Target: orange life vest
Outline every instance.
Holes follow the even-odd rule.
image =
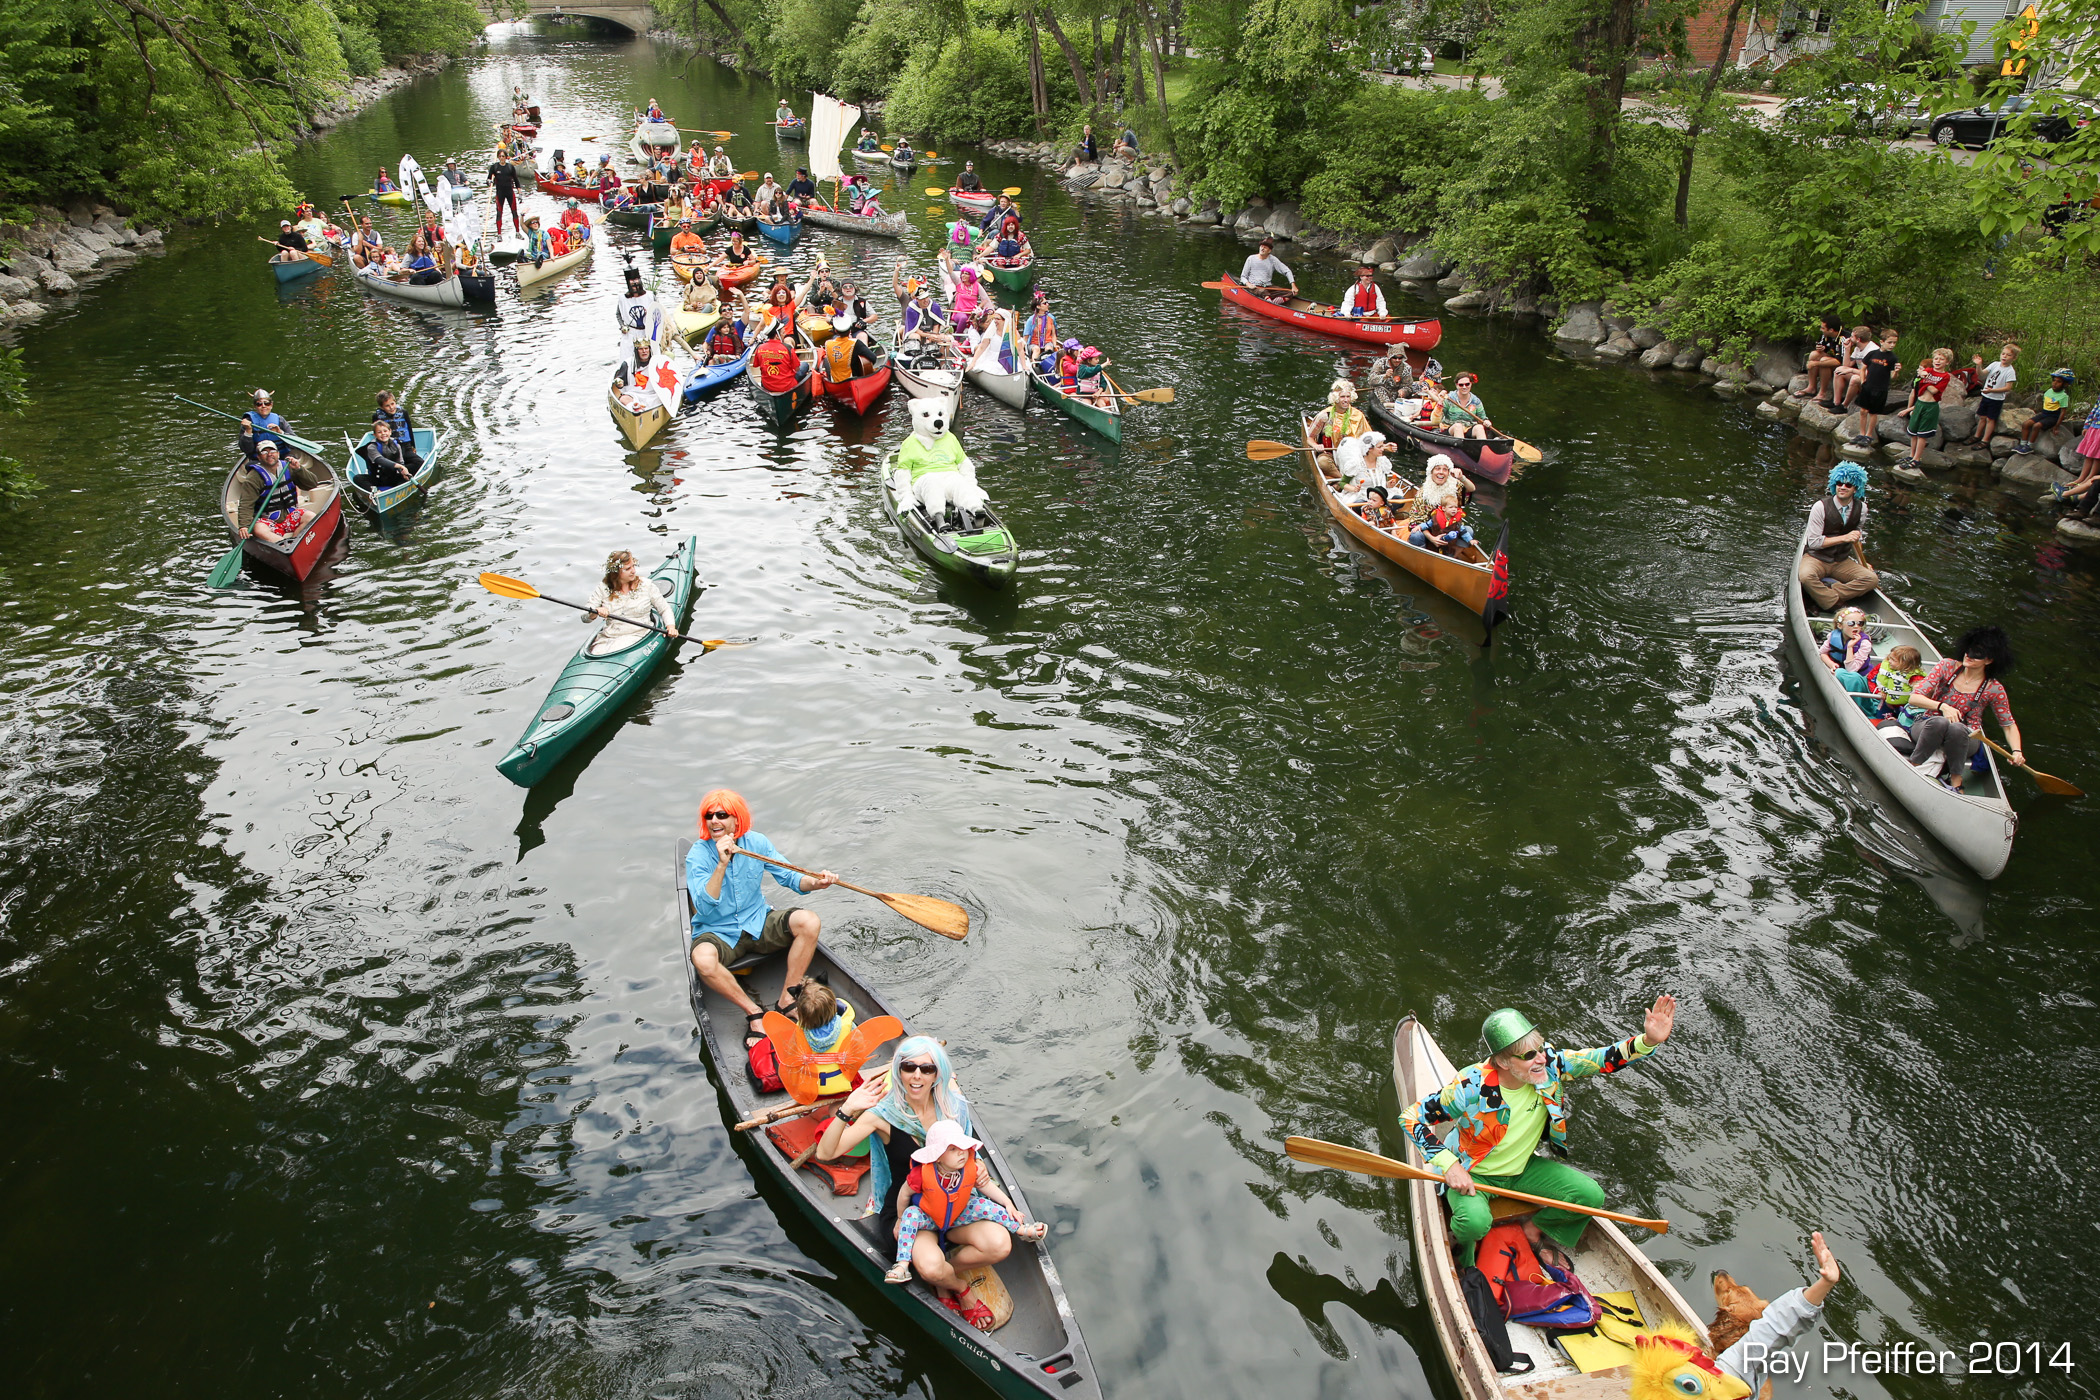
[[[976,1152],[970,1150],[956,1190],[948,1191],[941,1186],[935,1163],[918,1163],[912,1171],[912,1203],[919,1206],[933,1223],[935,1230],[945,1231],[953,1225],[975,1190],[978,1173],[978,1162]]]
[[[905,1034],[903,1024],[893,1016],[878,1016],[856,1025],[833,1050],[819,1053],[812,1050],[802,1026],[778,1011],[768,1011],[761,1022],[775,1049],[782,1085],[797,1103],[808,1104],[830,1093],[845,1092],[839,1085],[850,1082],[877,1047]]]
[[[851,336],[833,336],[825,346],[827,378],[832,382],[842,384],[852,379],[854,341]]]

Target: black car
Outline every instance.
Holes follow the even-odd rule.
[[[1995,106],[1979,106],[1943,114],[1935,119],[1930,129],[1931,140],[1943,147],[1958,145],[1983,148],[2002,135],[2020,114],[2033,108],[2039,111],[2031,126],[2034,135],[2051,142],[2063,141],[2094,119],[2096,111],[2090,102],[2067,94],[2044,92],[2019,94]],[[2052,112],[2038,110],[2055,104]]]

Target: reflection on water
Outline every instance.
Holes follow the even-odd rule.
[[[896,401],[861,421],[822,409],[776,434],[734,387],[689,410],[647,451],[625,452],[603,404],[621,259],[609,255],[493,312],[433,313],[378,301],[331,273],[280,294],[239,228],[195,232],[24,339],[38,405],[3,444],[52,484],[34,510],[0,521],[0,667],[9,695],[0,832],[10,1218],[8,1319],[28,1392],[660,1395],[981,1394],[756,1188],[692,1038],[663,854],[709,786],[738,787],[789,858],[970,906],[970,941],[936,941],[855,896],[813,898],[832,938],[948,1046],[1057,1230],[1056,1258],[1113,1396],[1423,1395],[1443,1385],[1392,1185],[1289,1166],[1279,1141],[1294,1131],[1391,1150],[1391,1028],[1413,1008],[1461,1061],[1486,1010],[1512,1003],[1581,1044],[1625,1034],[1659,989],[1685,999],[1680,1037],[1641,1069],[1577,1093],[1576,1157],[1625,1207],[1675,1222],[1648,1250],[1680,1284],[1722,1266],[1771,1296],[1800,1281],[1806,1230],[1830,1230],[1849,1271],[1829,1313],[1839,1337],[1936,1341],[2065,1334],[2032,1300],[2068,1291],[2091,1113],[2077,1096],[2017,1091],[2091,1045],[2083,812],[2023,790],[2020,849],[1987,896],[1943,872],[1786,689],[1777,600],[1800,517],[1828,469],[1815,450],[1690,384],[1559,359],[1528,325],[1452,319],[1438,357],[1548,454],[1492,505],[1511,522],[1514,616],[1484,655],[1464,611],[1340,540],[1295,461],[1248,462],[1247,439],[1285,437],[1347,350],[1224,310],[1199,284],[1239,251],[1128,210],[1070,204],[1045,172],[986,161],[991,183],[1021,185],[1062,325],[1109,350],[1128,386],[1175,385],[1173,406],[1134,406],[1120,448],[1062,417],[965,394],[960,432],[1026,554],[1018,588],[989,596],[935,577],[885,520],[871,471],[905,429]],[[769,85],[683,55],[561,30],[514,30],[296,154],[296,179],[324,201],[402,153],[475,163],[515,81],[549,113],[543,145],[584,152],[643,99],[728,130],[740,165],[778,170]],[[2058,551],[2028,507],[1988,488],[1877,489],[1872,549],[1906,608],[1941,635],[1996,618],[2023,649],[2013,701],[2051,772],[2097,771],[2086,640],[2100,616],[2090,564]],[[312,437],[360,431],[382,386],[449,435],[445,472],[399,521],[348,520],[345,551],[305,584],[200,585],[226,543],[211,506],[231,434],[171,394],[231,407],[258,384]],[[703,541],[694,629],[756,644],[680,658],[539,787],[521,794],[492,770],[584,633],[572,612],[483,592],[482,569],[581,599],[613,548],[657,558],[688,532]],[[925,269],[939,228],[922,214],[904,244],[812,236],[782,260],[886,284],[900,256]],[[1848,1376],[1847,1395],[1925,1393]]]

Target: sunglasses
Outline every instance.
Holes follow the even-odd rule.
[[[1515,1057],[1525,1062],[1544,1059],[1547,1054],[1545,1047],[1541,1046],[1520,1056]]]
[[[899,1066],[900,1072],[910,1074],[933,1074],[937,1072],[937,1066],[931,1062],[905,1062]]]
[[[727,811],[714,811],[703,814],[703,820],[733,820],[733,814]]]

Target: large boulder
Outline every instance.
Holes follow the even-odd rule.
[[[1581,302],[1569,309],[1566,317],[1553,333],[1554,340],[1593,346],[1607,339],[1607,331],[1601,316],[1601,302]]]
[[[1400,249],[1398,243],[1390,236],[1378,240],[1365,250],[1360,260],[1375,265],[1398,260]]]
[[[2058,535],[2070,543],[2085,547],[2100,546],[2100,527],[2096,527],[2081,519],[2067,517],[2058,521],[2055,527]]]
[[[1207,226],[1219,224],[1221,217],[1218,201],[1206,201],[1202,206],[1189,215],[1189,222],[1196,225]]]
[[[2003,459],[1996,464],[2002,480],[2038,486],[2046,486],[2066,483],[2074,478],[2074,473],[2061,466],[2057,460],[2036,453],[2032,454],[2017,454]]]
[[[1445,309],[1451,311],[1470,311],[1485,308],[1492,302],[1493,294],[1484,288],[1473,288],[1461,292],[1447,299],[1443,304]]]
[[[111,240],[96,232],[91,228],[75,228],[68,235],[68,240],[97,258],[114,246]]]
[[[1980,444],[1972,443],[1964,443],[1947,446],[1944,453],[1955,466],[1966,468],[1989,468],[1992,464],[1992,459],[1987,448]]]
[[[93,253],[68,239],[60,242],[52,251],[51,263],[60,271],[74,276],[89,270],[96,266],[97,258]]]
[[[1650,369],[1668,368],[1676,348],[1666,340],[1659,342],[1645,350],[1639,357],[1639,362],[1642,367]]]
[[[1194,207],[1192,203],[1186,196],[1175,198],[1170,207],[1170,212],[1179,217],[1186,217],[1192,214]]]
[[[1823,409],[1819,402],[1808,400],[1796,400],[1801,405],[1798,421],[1802,428],[1809,431],[1836,434],[1847,420],[1842,416]]]
[[[1973,400],[1962,403],[1942,405],[1940,419],[1941,441],[1948,443],[1965,442],[1974,435],[1977,416],[1975,405]]]
[[[1277,206],[1272,210],[1263,226],[1270,236],[1280,241],[1293,240],[1307,226],[1297,205],[1285,203]]]
[[[1702,350],[1695,344],[1688,344],[1679,348],[1677,353],[1672,357],[1671,368],[1678,370],[1694,370],[1698,369],[1704,356]]]
[[[1599,360],[1614,363],[1621,362],[1629,358],[1635,353],[1630,341],[1620,334],[1594,346],[1594,353]]]
[[[29,279],[7,274],[0,274],[0,301],[12,302],[34,297],[37,293],[36,284]]]
[[[1794,347],[1756,340],[1751,343],[1747,365],[1751,377],[1760,383],[1775,388],[1784,387],[1805,368],[1803,356]]]
[[[47,293],[55,295],[66,295],[77,291],[77,284],[68,273],[57,267],[51,267],[39,273],[38,280]]]
[[[1663,343],[1664,339],[1662,332],[1652,327],[1636,326],[1629,333],[1635,345],[1644,351]]]
[[[1259,209],[1251,205],[1242,209],[1233,221],[1232,226],[1236,232],[1250,232],[1263,226],[1266,218],[1266,209]]]
[[[1406,280],[1437,280],[1448,274],[1455,265],[1454,260],[1433,247],[1425,246],[1400,263],[1395,275]]]

